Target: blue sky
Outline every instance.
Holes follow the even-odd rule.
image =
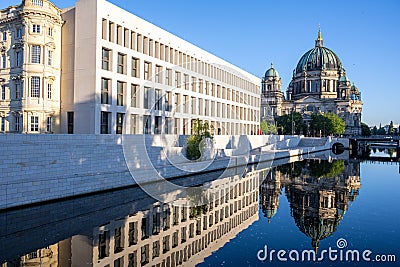
[[[272,62],[282,78],[284,91],[290,81],[292,72],[301,56],[314,46],[319,23],[322,31],[325,46],[333,50],[340,58],[349,78],[361,90],[364,103],[363,121],[371,125],[387,124],[392,120],[396,123],[400,123],[400,84],[398,78],[398,70],[400,62],[400,0],[365,1],[356,0],[316,1],[288,1],[252,0],[248,1],[204,0],[200,1],[180,0],[141,0],[121,1],[111,0],[111,2],[148,21],[218,56],[259,77],[267,70]],[[56,0],[52,2],[61,8],[73,6],[76,1],[68,0]],[[0,0],[1,8],[21,1]]]

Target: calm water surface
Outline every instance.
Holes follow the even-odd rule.
[[[246,174],[222,178],[208,183],[209,187],[201,197],[208,200],[208,204],[195,207],[197,196],[186,199],[179,198],[179,192],[171,194],[169,203],[158,203],[137,188],[129,189],[4,213],[0,214],[0,264],[7,266],[224,266],[400,266],[400,234],[398,230],[400,223],[400,182],[399,165],[379,162],[362,162],[352,159],[327,160],[321,157],[281,165],[268,170],[250,171]],[[359,252],[360,261],[353,260],[350,253],[347,262],[345,253],[350,250]],[[328,251],[321,257],[322,252],[329,249],[338,251],[331,254],[338,256],[335,261],[329,259]],[[280,261],[275,253],[270,255],[272,250],[285,250],[280,258],[286,258],[287,262]],[[362,252],[370,249],[369,262],[362,260]],[[377,255],[384,259],[397,261],[384,263],[375,261]],[[317,262],[309,261],[307,257],[316,252]],[[385,151],[375,151],[380,157],[385,157]],[[300,262],[304,251],[305,261]]]

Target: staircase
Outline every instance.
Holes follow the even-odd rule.
[[[326,143],[328,139],[326,138],[301,138],[301,139],[298,145],[300,147],[312,147],[321,146],[325,146]]]

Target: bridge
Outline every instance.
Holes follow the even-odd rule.
[[[369,148],[373,147],[382,148],[392,148],[396,150],[396,154],[395,157],[369,157],[366,159],[375,161],[386,162],[400,162],[400,136],[376,135],[378,136],[371,136],[367,137],[363,136],[357,136],[349,138],[350,144],[350,149],[356,152],[365,151]],[[359,155],[359,153],[355,153]]]

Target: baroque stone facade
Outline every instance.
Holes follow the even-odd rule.
[[[0,10],[0,30],[1,34],[0,49],[1,66],[0,71],[0,120],[0,133],[50,133],[59,132],[60,99],[61,51],[61,29],[62,25],[61,10],[50,2],[43,0],[26,0],[21,4]]]
[[[302,56],[293,72],[292,79],[287,89],[285,97],[281,89],[282,85],[282,81],[278,73],[272,65],[266,72],[262,79],[261,108],[261,120],[270,120],[278,116],[289,114],[293,111],[301,113],[305,122],[309,123],[312,114],[317,112],[324,113],[334,113],[344,120],[346,125],[345,132],[346,135],[357,135],[361,134],[361,119],[362,107],[361,94],[357,87],[347,78],[346,73],[338,56],[331,50],[323,45],[323,37],[319,29],[314,48],[308,51]]]

